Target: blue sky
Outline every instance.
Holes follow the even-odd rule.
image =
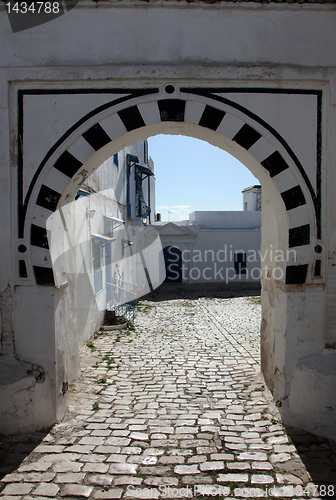
[[[148,138],[149,148],[149,153],[153,160],[156,180],[156,209],[162,216],[162,220],[168,221],[168,210],[170,221],[188,219],[188,213],[195,211],[214,210],[235,211],[243,209],[242,196],[241,192],[244,188],[260,183],[246,167],[228,153],[203,141],[183,136],[159,135]]]

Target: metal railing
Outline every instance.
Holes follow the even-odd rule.
[[[133,284],[113,277],[111,283],[106,283],[106,302],[108,311],[114,311],[115,315],[120,317],[123,316],[127,319],[127,321],[133,324],[134,320],[135,307],[137,306],[138,286]]]

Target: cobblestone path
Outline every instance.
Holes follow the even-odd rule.
[[[82,497],[91,499],[150,498],[311,498],[333,498],[331,486],[326,484],[326,496],[320,486],[315,488],[303,462],[281,423],[278,410],[260,375],[259,355],[260,306],[258,299],[243,297],[227,299],[192,298],[157,302],[143,302],[136,316],[135,331],[122,331],[98,335],[82,351],[82,377],[70,388],[71,406],[66,420],[54,427],[17,470],[5,476],[1,484],[0,500],[35,500]]]

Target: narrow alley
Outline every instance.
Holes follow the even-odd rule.
[[[260,297],[216,298],[188,291],[183,298],[141,302],[136,316],[134,329],[97,334],[82,350],[82,376],[70,389],[70,412],[63,422],[54,427],[13,473],[5,475],[0,484],[1,500],[41,500],[45,498],[81,498],[100,499],[139,498],[334,498],[334,483],[336,464],[334,444],[298,431],[284,429],[277,405],[263,381],[259,364]]]

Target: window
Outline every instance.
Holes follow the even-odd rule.
[[[95,297],[103,290],[103,256],[104,252],[103,250],[104,246],[102,242],[94,238],[92,239],[93,259],[94,279]]]
[[[116,167],[117,169],[119,165],[118,158],[118,153],[117,153],[113,155],[113,162]]]
[[[144,178],[154,175],[150,168],[139,165],[136,165],[135,177],[136,199],[136,205],[135,207],[136,217],[145,217],[149,218],[151,210],[149,206],[146,202],[144,198],[142,185]],[[147,196],[149,200],[149,196],[147,195]]]
[[[238,275],[246,274],[246,253],[242,251],[237,251],[239,252],[235,252],[235,257],[234,266],[235,270]]]

